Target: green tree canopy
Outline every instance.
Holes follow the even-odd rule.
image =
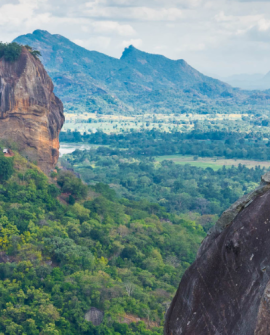
[[[22,48],[22,46],[15,42],[9,43],[4,43],[0,42],[0,58],[5,57],[3,58],[7,61],[13,62],[17,60],[21,54]]]
[[[0,157],[0,181],[4,181],[8,180],[11,176],[13,172],[13,159],[11,158],[6,158],[1,152]]]

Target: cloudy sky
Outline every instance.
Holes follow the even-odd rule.
[[[60,34],[88,49],[102,52],[115,57],[120,57],[124,47],[131,44],[140,49],[148,52],[162,54],[173,59],[184,59],[193,66],[206,74],[218,76],[226,76],[243,73],[265,73],[270,71],[270,0],[259,1],[254,0],[109,0],[0,0],[0,41],[11,41],[19,35],[29,33],[36,29],[42,29],[54,34]]]

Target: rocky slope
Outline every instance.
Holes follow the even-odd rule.
[[[175,297],[167,313],[164,335],[201,335],[208,334],[219,335],[270,335],[270,208],[270,172],[262,177],[262,185],[253,192],[239,200],[226,211],[222,215],[217,224],[202,243],[195,262],[186,272],[182,279]]]
[[[16,142],[19,146],[21,153],[33,161],[37,161],[42,170],[48,173],[55,165],[59,156],[59,134],[64,122],[63,106],[61,101],[54,95],[52,82],[39,59],[35,58],[24,46],[22,52],[18,60],[14,62],[8,62],[1,58],[0,61],[0,139],[5,139],[9,141]]]

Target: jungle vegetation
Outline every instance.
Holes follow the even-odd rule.
[[[57,335],[61,334],[116,335],[161,335],[164,315],[174,294],[183,273],[195,259],[196,252],[205,233],[201,225],[197,225],[194,221],[186,220],[175,214],[167,213],[163,207],[145,200],[134,201],[118,196],[108,185],[101,183],[91,186],[86,185],[69,171],[60,171],[49,179],[33,165],[16,153],[14,158],[0,157],[0,166],[6,167],[0,182],[0,334],[10,335],[27,334]],[[104,312],[102,325],[96,326],[85,320],[84,315],[92,306]],[[135,323],[125,324],[122,320],[128,315],[141,320]]]

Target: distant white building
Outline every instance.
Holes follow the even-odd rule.
[[[3,148],[3,153],[6,154],[10,153],[9,152],[9,151],[6,147],[4,150]]]

